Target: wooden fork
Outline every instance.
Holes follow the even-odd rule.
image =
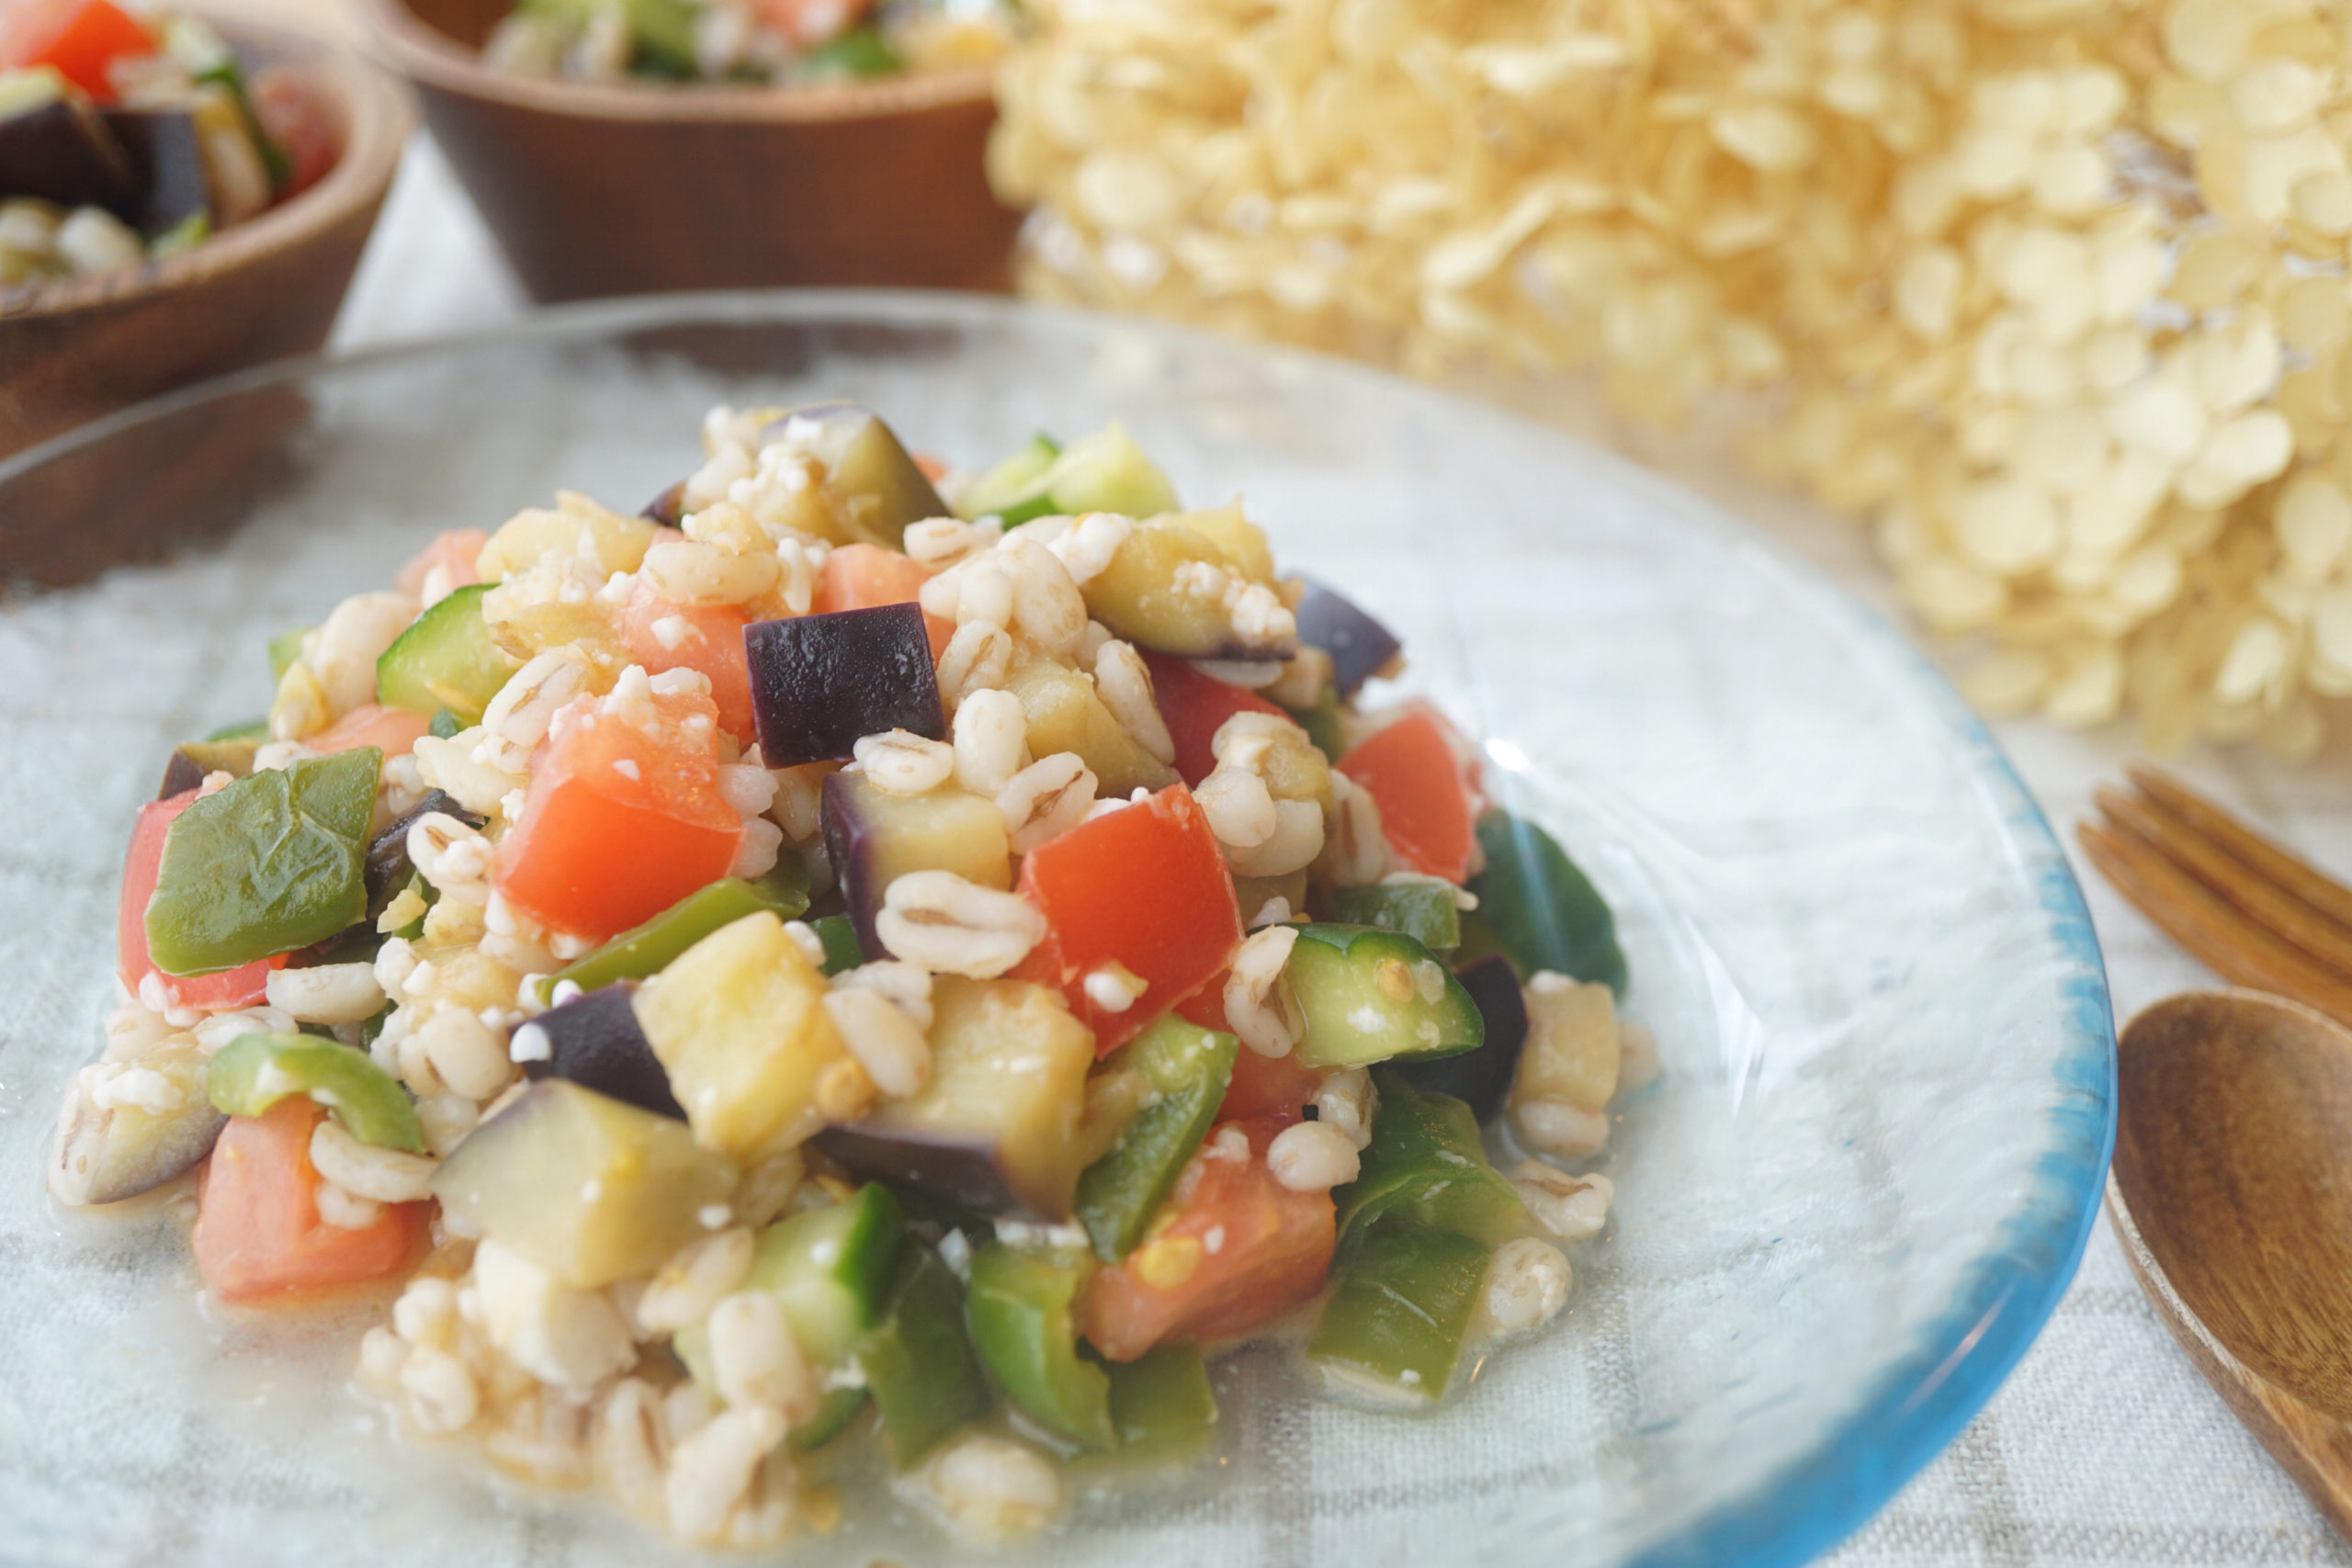
[[[2101,787],[2093,799],[2104,820],[2078,824],[2078,839],[2090,861],[2114,886],[2184,948],[2230,981],[2295,999],[2352,1027],[2352,890],[2250,829],[2217,805],[2151,767],[2135,764],[2128,773],[2136,795]]]

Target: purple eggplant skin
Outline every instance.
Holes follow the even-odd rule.
[[[1298,641],[1325,650],[1333,662],[1335,685],[1342,698],[1351,698],[1366,681],[1388,669],[1402,649],[1400,641],[1379,622],[1334,591],[1310,580],[1295,613]]]
[[[810,1139],[810,1145],[862,1178],[915,1190],[971,1212],[987,1215],[1034,1216],[1033,1206],[1020,1195],[999,1158],[996,1145],[981,1136],[924,1136],[899,1129],[875,1131],[852,1124],[829,1127]]]
[[[766,764],[773,769],[850,757],[858,738],[899,728],[933,739],[945,739],[947,732],[922,609],[907,603],[752,623],[743,632],[758,738]]]
[[[129,159],[138,198],[133,225],[152,234],[166,231],[209,206],[201,137],[192,115],[177,109],[113,108],[102,112],[103,122]]]
[[[183,750],[175,750],[172,754],[156,797],[158,801],[168,800],[187,791],[200,787],[205,776],[203,769]]]
[[[60,96],[0,120],[0,197],[34,197],[64,207],[96,205],[129,221],[139,216],[139,194],[130,160],[97,115],[84,101]]]
[[[565,1079],[657,1114],[684,1122],[684,1111],[673,1096],[665,1070],[643,1032],[632,1006],[637,982],[623,980],[574,998],[540,1014],[526,1026],[543,1032],[548,1053],[545,1057],[522,1061],[526,1076],[534,1079],[551,1077]]]
[[[682,525],[684,514],[684,502],[686,486],[686,480],[679,480],[667,487],[644,506],[639,515],[664,526],[676,527]]]
[[[414,868],[408,854],[407,839],[411,828],[425,815],[444,813],[477,829],[486,826],[486,818],[468,811],[442,790],[428,792],[412,810],[396,818],[371,839],[365,858],[363,873],[371,916],[379,914],[409,882]]]
[[[1459,967],[1454,974],[1478,1008],[1485,1023],[1485,1043],[1472,1052],[1431,1061],[1391,1063],[1389,1068],[1418,1088],[1453,1096],[1467,1103],[1482,1126],[1497,1118],[1510,1090],[1529,1029],[1529,1020],[1516,971],[1502,954],[1493,953]]]

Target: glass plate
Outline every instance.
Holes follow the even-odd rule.
[[[117,1216],[63,1213],[40,1195],[40,1168],[62,1080],[97,1049],[125,832],[172,742],[255,714],[268,699],[264,639],[390,576],[436,528],[486,526],[569,487],[630,509],[689,468],[706,407],[862,398],[920,447],[979,464],[1045,429],[1067,436],[1120,419],[1196,504],[1244,494],[1285,562],[1343,587],[1406,637],[1411,690],[1431,695],[1484,738],[1496,793],[1558,832],[1618,908],[1634,978],[1628,1005],[1661,1039],[1663,1078],[1625,1106],[1605,1161],[1620,1199],[1605,1237],[1576,1250],[1573,1302],[1554,1332],[1491,1356],[1464,1394],[1428,1418],[1379,1417],[1306,1396],[1273,1351],[1245,1353],[1220,1371],[1225,1442],[1204,1474],[1091,1494],[1024,1563],[1798,1563],[1862,1521],[1978,1411],[2040,1328],[2077,1264],[2112,1137],[2113,1034],[2099,957],[2078,892],[2047,826],[1984,732],[1905,643],[1797,561],[1658,478],[1498,412],[1343,364],[1142,324],[967,299],[841,295],[714,297],[564,310],[499,336],[266,372],[156,405],[0,468],[0,519],[70,548],[127,526],[229,530],[178,557],[0,609],[7,682],[0,752],[0,950],[12,982],[0,1015],[0,1559],[45,1563],[321,1562],[352,1552],[373,1563],[644,1562],[650,1543],[597,1504],[506,1487],[468,1450],[405,1451],[343,1386],[355,1324],[200,1314],[178,1221],[161,1201]],[[808,1562],[941,1562],[955,1553],[875,1498],[794,1551]]]

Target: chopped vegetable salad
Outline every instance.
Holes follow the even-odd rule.
[[[193,1184],[195,1262],[214,1301],[262,1311],[373,1289],[387,1315],[360,1343],[358,1382],[418,1440],[467,1441],[521,1480],[599,1489],[650,1526],[692,1544],[765,1545],[840,1517],[829,1478],[867,1470],[961,1535],[1001,1539],[1052,1521],[1073,1464],[1184,1461],[1216,1445],[1216,1358],[1253,1338],[1285,1337],[1333,1394],[1405,1412],[1442,1400],[1493,1343],[1550,1322],[1569,1299],[1567,1247],[1603,1228],[1611,1187],[1596,1172],[1619,1099],[1655,1072],[1655,1047],[1615,1010],[1627,974],[1608,905],[1544,829],[1486,803],[1477,753],[1428,702],[1370,698],[1402,671],[1398,638],[1335,590],[1283,574],[1240,504],[1193,511],[1117,425],[1065,446],[1045,437],[977,474],[913,457],[872,411],[843,403],[709,415],[701,467],[633,517],[568,492],[499,526],[442,534],[397,579],[269,643],[277,690],[266,718],[180,746],[130,831],[106,1054],[72,1081],[48,1178],[62,1203],[99,1206]]]

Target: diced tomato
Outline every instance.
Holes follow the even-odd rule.
[[[747,743],[755,733],[747,660],[742,633],[749,617],[736,606],[681,603],[662,597],[649,581],[639,578],[623,609],[620,626],[621,638],[631,658],[652,675],[681,667],[695,670],[708,678],[719,724],[730,735]]]
[[[355,1231],[322,1221],[315,1202],[320,1179],[310,1159],[309,1143],[323,1111],[304,1095],[284,1098],[260,1118],[233,1117],[220,1134],[202,1175],[192,1245],[203,1279],[220,1301],[233,1303],[297,1298],[383,1280],[402,1273],[418,1258],[426,1245],[430,1201],[385,1205],[376,1223]]]
[[[1221,1122],[1273,1116],[1284,1126],[1303,1119],[1301,1108],[1310,1101],[1322,1082],[1322,1073],[1298,1065],[1294,1057],[1268,1058],[1245,1045],[1238,1051],[1227,1090],[1216,1117]],[[1202,1028],[1230,1033],[1223,994],[1227,973],[1221,972],[1173,1009],[1179,1016]]]
[[[453,589],[479,582],[478,558],[489,537],[483,530],[468,528],[442,532],[422,551],[409,560],[397,574],[394,584],[402,593],[421,594],[429,575],[437,568],[446,575],[446,588]]]
[[[150,960],[144,914],[155,889],[166,835],[173,820],[198,799],[199,791],[192,790],[141,807],[126,857],[118,925],[118,974],[125,987],[135,996],[147,976],[156,975],[182,1006],[202,1010],[245,1008],[264,1000],[267,973],[285,964],[285,957],[260,960],[211,975],[183,978],[164,974]]]
[[[248,92],[254,114],[266,133],[287,157],[289,175],[276,195],[282,200],[313,186],[329,173],[342,155],[342,132],[328,106],[299,74],[286,69],[271,67],[261,70],[254,77]],[[483,536],[475,530],[461,530],[475,536],[477,551]],[[452,585],[475,580],[469,575]]]
[[[0,70],[49,65],[100,104],[111,103],[116,96],[109,69],[118,59],[151,56],[158,51],[157,38],[142,21],[107,0],[11,0],[0,7]]]
[[[1281,715],[1283,710],[1251,692],[1227,684],[1198,671],[1188,660],[1147,651],[1143,655],[1152,679],[1154,697],[1175,747],[1174,765],[1187,784],[1197,786],[1216,766],[1211,742],[1219,728],[1237,712],[1252,711]]]
[[[1372,795],[1379,807],[1384,833],[1391,850],[1412,870],[1460,884],[1466,874],[1475,835],[1476,801],[1450,726],[1431,709],[1418,706],[1353,748],[1335,766]]]
[[[854,27],[870,7],[873,0],[753,0],[752,9],[761,19],[804,49],[826,42]]]
[[[524,810],[498,848],[493,881],[508,902],[557,930],[600,940],[644,921],[729,871],[743,834],[742,820],[718,792],[716,706],[706,695],[688,694],[654,697],[648,715],[623,713],[614,699],[582,698],[557,714],[548,743],[537,752]]]
[[[1188,789],[1180,784],[1062,833],[1023,857],[1019,891],[1046,915],[1048,933],[1017,969],[1014,976],[1061,988],[1075,1014],[1096,1032],[1098,1055],[1106,1055],[1229,964],[1243,935],[1232,880],[1208,822]],[[1115,962],[1149,984],[1143,996],[1123,1012],[1104,1010],[1086,993],[1086,976]]]
[[[302,744],[320,754],[330,754],[373,745],[382,750],[387,759],[411,752],[417,739],[429,732],[430,720],[423,716],[370,703],[352,709],[323,730],[304,738]]]
[[[1329,1192],[1295,1192],[1278,1182],[1264,1163],[1265,1149],[1287,1122],[1272,1117],[1226,1122],[1247,1134],[1250,1156],[1246,1161],[1215,1156],[1216,1133],[1186,1168],[1168,1208],[1125,1263],[1099,1270],[1089,1282],[1081,1309],[1084,1336],[1103,1356],[1128,1362],[1163,1341],[1237,1338],[1266,1326],[1323,1288],[1336,1244],[1335,1205]]]
[[[915,602],[928,575],[919,564],[901,553],[862,543],[837,547],[828,555],[818,574],[812,608],[818,614]],[[925,613],[924,622],[933,660],[939,659],[955,630],[954,622]]]
[[[911,455],[916,466],[928,480],[935,485],[947,476],[951,466],[944,460],[930,454],[918,452]]]

